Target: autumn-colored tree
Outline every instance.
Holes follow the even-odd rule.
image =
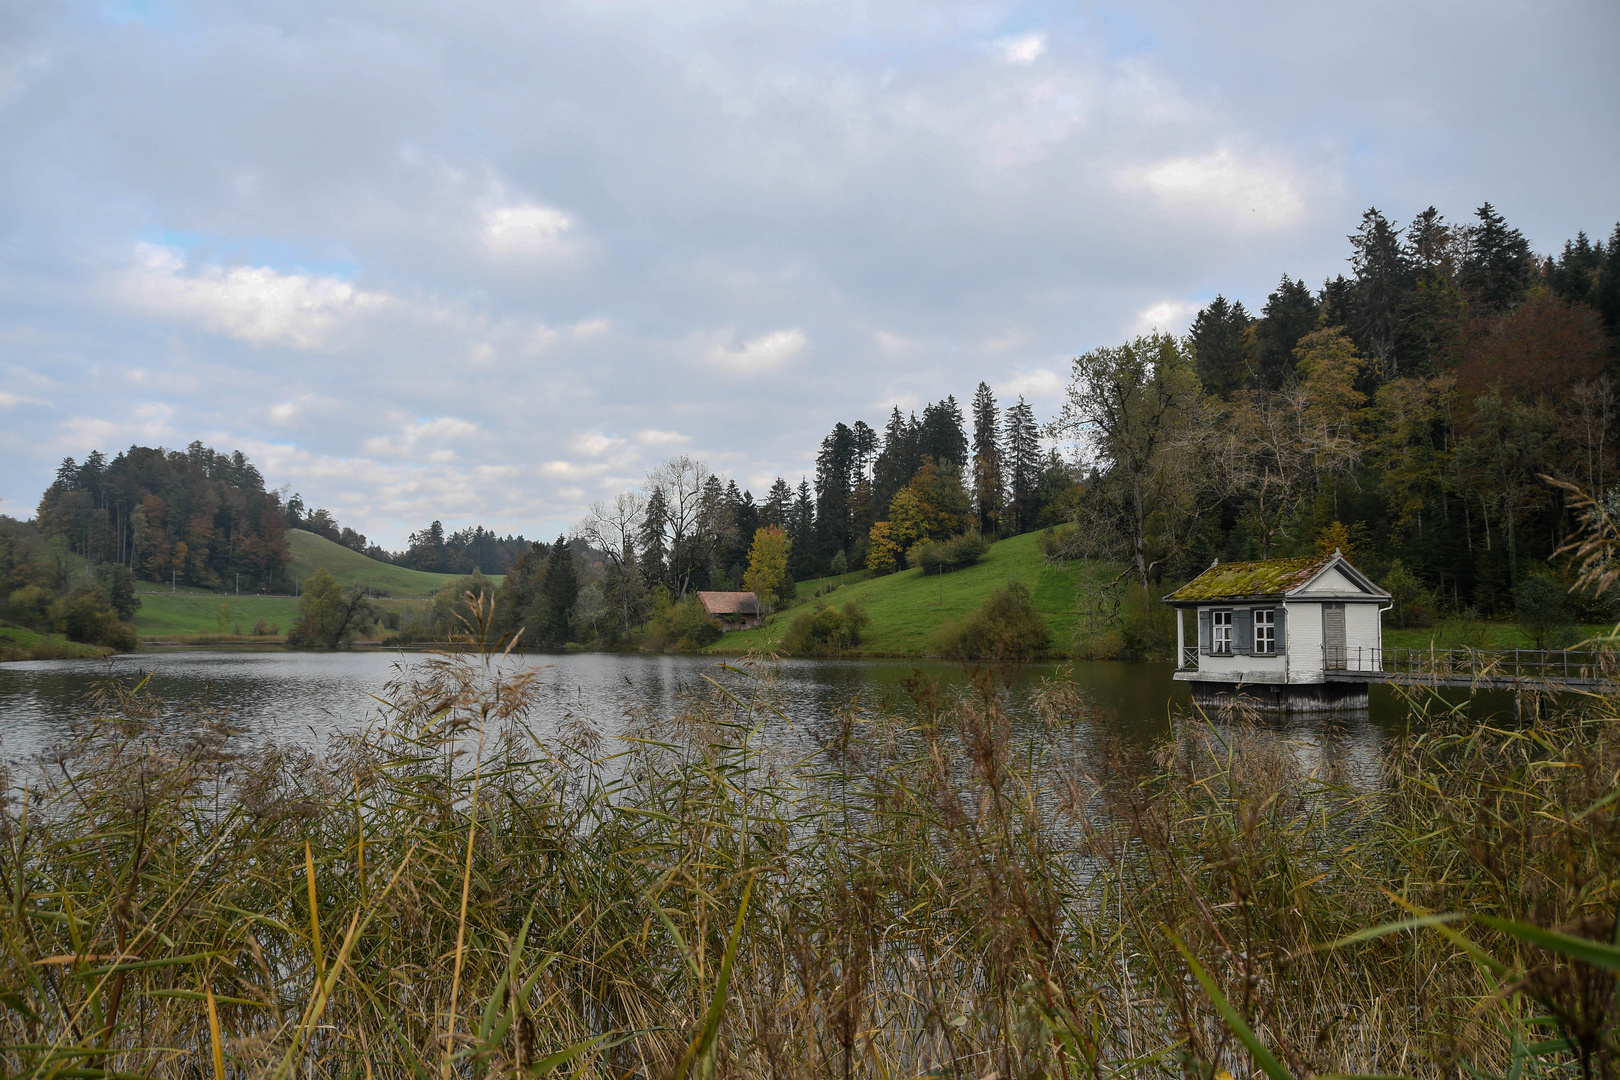
[[[791,543],[783,529],[774,525],[766,525],[755,530],[749,553],[749,564],[743,580],[745,588],[755,593],[767,610],[772,610],[785,598],[791,596],[794,586],[789,570]]]

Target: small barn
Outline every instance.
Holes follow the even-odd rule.
[[[723,632],[755,628],[762,624],[764,611],[755,592],[699,591],[697,595],[707,614],[720,622]]]
[[[1391,596],[1335,550],[1332,554],[1272,560],[1215,564],[1163,600],[1175,609],[1178,659],[1175,680],[1190,682],[1195,702],[1206,706],[1236,703],[1273,711],[1315,711],[1366,707],[1368,698],[1366,672],[1380,670],[1382,650],[1381,614],[1388,609]]]

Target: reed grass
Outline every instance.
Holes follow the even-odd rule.
[[[13,796],[1,821],[0,1067],[11,1077],[763,1077],[1046,1077],[1385,1074],[1424,1076],[1614,1076],[1616,1065],[1613,947],[1620,847],[1620,740],[1609,704],[1599,699],[1517,728],[1481,725],[1431,698],[1414,698],[1407,732],[1390,740],[1377,776],[1362,776],[1250,716],[1184,717],[1174,737],[1152,748],[1119,740],[1063,679],[1018,703],[987,667],[962,694],[916,679],[906,713],[848,709],[811,760],[789,761],[761,740],[764,721],[782,722],[768,662],[723,671],[673,716],[633,715],[623,740],[537,714],[533,675],[490,651],[436,656],[399,673],[370,728],[315,752],[286,744],[237,751],[226,714],[198,714],[188,735],[159,735],[160,696],[144,681],[108,681],[87,705],[84,729],[38,770],[3,778]]]

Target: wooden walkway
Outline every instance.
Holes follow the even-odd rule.
[[[1386,648],[1382,649],[1351,649],[1325,657],[1325,679],[1334,682],[1382,682],[1406,685],[1547,692],[1620,692],[1620,651],[1612,649],[1508,650]]]

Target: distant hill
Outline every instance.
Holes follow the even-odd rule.
[[[850,582],[825,596],[826,603],[838,606],[850,600],[862,603],[871,619],[858,652],[874,656],[913,656],[938,655],[937,634],[946,621],[959,618],[982,605],[991,590],[1015,578],[1029,587],[1034,602],[1053,630],[1052,649],[1066,653],[1072,639],[1076,612],[1076,588],[1087,578],[1111,579],[1118,570],[1118,564],[1083,562],[1049,565],[1041,549],[1039,532],[997,541],[979,564],[942,575],[924,575],[921,570],[908,570],[881,577]],[[803,602],[772,617],[765,628],[729,633],[711,651],[729,653],[776,647],[794,617],[807,607]],[[815,579],[799,583],[799,596],[811,596],[819,583]],[[836,582],[835,576],[821,581]]]
[[[286,533],[292,556],[288,571],[302,581],[320,567],[326,569],[342,585],[369,584],[375,591],[397,597],[429,597],[457,576],[419,571],[380,562],[309,531],[293,529]],[[497,584],[503,579],[503,575],[486,575]]]

